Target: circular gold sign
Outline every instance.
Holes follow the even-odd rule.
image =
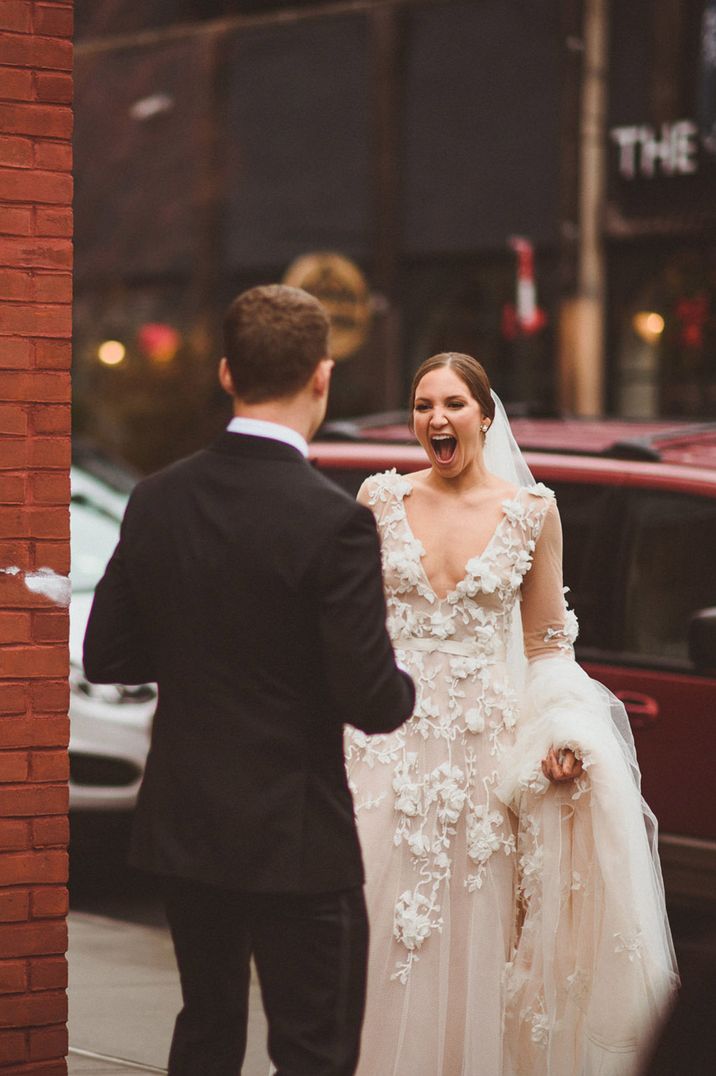
[[[301,288],[318,298],[327,309],[331,322],[331,356],[337,360],[349,358],[361,347],[366,338],[371,318],[371,306],[367,283],[360,269],[352,261],[339,254],[327,252],[307,254],[296,259],[287,270],[283,282],[287,285]]]

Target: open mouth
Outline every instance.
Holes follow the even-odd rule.
[[[440,462],[449,463],[452,459],[455,453],[457,445],[457,439],[450,435],[438,435],[430,438],[435,455]]]

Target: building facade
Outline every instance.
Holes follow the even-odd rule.
[[[284,277],[298,258],[332,251],[351,260],[364,276],[372,315],[336,374],[332,414],[345,415],[402,405],[412,371],[424,357],[441,349],[464,350],[482,358],[497,389],[516,410],[593,409],[628,415],[713,414],[714,314],[700,281],[711,279],[713,259],[713,153],[705,131],[716,93],[707,39],[712,0],[642,0],[626,6],[595,0],[336,0],[330,3],[231,2],[129,3],[108,0],[85,9],[78,27],[76,425],[143,468],[156,466],[204,441],[226,414],[214,379],[222,308],[240,288]],[[591,162],[600,157],[605,179],[592,201],[596,252],[603,274],[595,316],[601,342],[585,357],[569,353],[562,309],[578,291],[588,226],[581,197],[601,182]],[[596,158],[583,155],[589,24],[596,24],[607,40],[601,87],[606,102]],[[585,401],[569,388],[571,362],[598,365],[596,391]],[[355,297],[340,279],[324,284],[344,320]],[[102,342],[116,339],[121,346],[112,365],[96,360]],[[628,176],[629,137],[639,140],[634,176]],[[578,345],[591,330],[578,319],[570,329]]]
[[[610,285],[609,334],[613,376],[610,406],[619,413],[648,416],[659,414],[716,418],[716,2],[710,0],[639,0],[628,5],[614,5],[612,15],[609,108],[609,189],[605,220]]]
[[[60,1076],[66,1072],[67,814],[68,673],[70,392],[72,267],[72,147],[72,2],[0,2],[0,1068],[9,1074]]]

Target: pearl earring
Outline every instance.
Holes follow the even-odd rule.
[[[480,428],[483,433],[487,432],[489,428],[489,424],[487,423],[483,423]]]

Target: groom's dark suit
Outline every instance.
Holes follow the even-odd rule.
[[[378,540],[372,516],[317,473],[295,448],[277,441],[227,432],[208,448],[139,483],[129,502],[118,546],[97,589],[84,645],[88,679],[99,682],[158,682],[160,695],[134,827],[130,859],[135,865],[163,876],[186,1002],[175,1031],[169,1072],[194,1076],[235,1076],[243,1057],[249,952],[255,955],[270,1026],[270,1048],[280,1074],[352,1073],[362,1012],[365,950],[362,864],[343,761],[342,728],[347,722],[371,733],[392,731],[410,714],[415,697],[410,679],[397,669],[386,630]]]

